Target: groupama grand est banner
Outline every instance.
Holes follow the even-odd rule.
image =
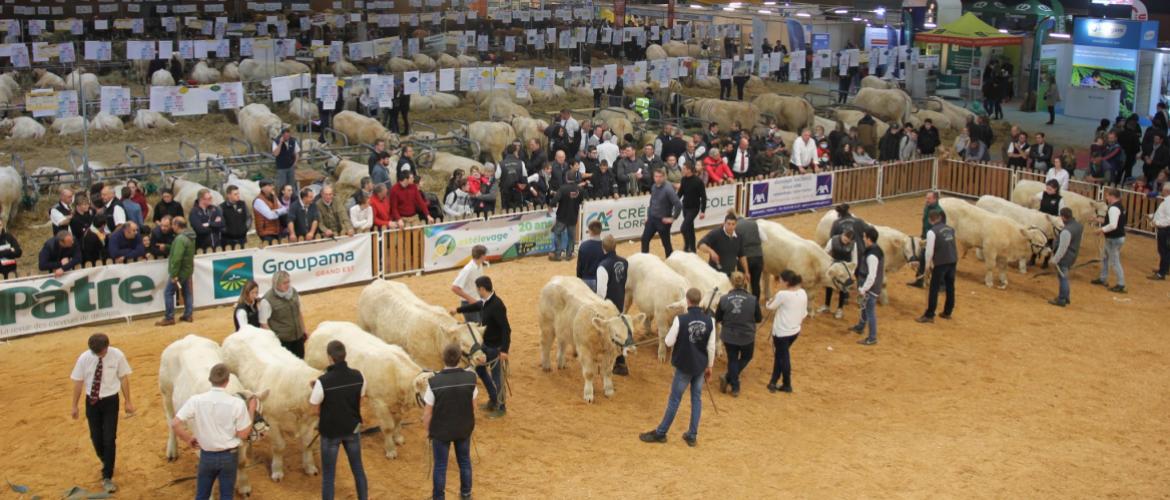
[[[158,313],[164,310],[163,291],[168,280],[167,261],[147,261],[74,270],[60,277],[46,276],[0,282],[0,339],[92,323]],[[270,289],[272,275],[281,270],[289,272],[294,287],[302,292],[371,280],[375,275],[371,235],[360,235],[349,238],[196,256],[192,281],[196,308],[234,302],[247,280],[257,280],[262,293]]]

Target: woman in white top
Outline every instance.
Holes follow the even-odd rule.
[[[1068,171],[1063,168],[1063,160],[1061,156],[1054,156],[1052,160],[1052,167],[1047,170],[1045,177],[1045,183],[1049,180],[1056,180],[1060,183],[1061,191],[1067,191],[1070,175]]]
[[[373,226],[374,221],[372,208],[369,203],[369,197],[363,192],[359,191],[354,196],[357,203],[351,207],[349,213],[352,226],[356,232],[370,231]]]
[[[471,215],[473,212],[470,195],[467,191],[467,179],[459,179],[456,188],[446,195],[442,208],[446,217],[458,219]]]
[[[767,387],[770,392],[792,392],[791,379],[791,366],[789,349],[799,335],[802,323],[808,313],[808,300],[806,292],[801,286],[802,277],[790,270],[784,270],[779,279],[786,284],[786,288],[777,292],[773,298],[765,305],[767,309],[775,311],[772,329],[772,337],[774,348],[774,359],[772,375]],[[775,383],[782,377],[782,383],[779,387]]]

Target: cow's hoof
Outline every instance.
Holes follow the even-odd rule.
[[[613,389],[609,389],[604,391],[604,395],[608,398],[610,398],[614,395],[615,391]]]
[[[250,486],[251,485],[247,486],[239,486],[237,489],[239,494],[243,496],[250,496],[252,490]]]
[[[318,470],[316,466],[314,465],[308,465],[304,467],[304,471],[307,475],[314,476],[318,474]]]
[[[594,399],[592,395],[586,395],[584,398],[587,403],[592,404],[594,401]]]
[[[177,460],[178,458],[177,454],[171,455],[173,454],[168,453],[166,456],[167,461],[169,462],[173,462]]]
[[[546,365],[542,365],[542,371],[547,373],[552,371],[551,366]]]
[[[275,482],[279,482],[283,479],[284,475],[285,474],[281,471],[274,471],[271,475],[271,479]]]
[[[405,442],[405,437],[400,434],[398,434],[394,436],[394,442],[398,445],[403,445]]]
[[[564,363],[558,363],[557,368],[558,370],[562,370],[566,368],[566,364]]]
[[[387,450],[385,453],[386,458],[389,459],[395,459],[399,456],[398,455],[396,448],[395,450]]]
[[[1007,284],[1005,283],[998,286],[996,287],[1001,290],[1005,290],[1007,288]]]

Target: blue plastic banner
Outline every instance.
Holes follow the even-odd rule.
[[[1083,45],[1113,48],[1136,49],[1155,49],[1157,45],[1159,25],[1158,21],[1146,21],[1115,19],[1076,18],[1074,23],[1073,40],[1075,45]]]

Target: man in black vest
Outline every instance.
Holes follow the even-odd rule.
[[[649,443],[666,443],[667,433],[677,412],[684,391],[690,386],[691,406],[691,416],[689,429],[683,436],[684,441],[691,447],[696,446],[702,402],[701,395],[704,382],[709,378],[715,357],[716,340],[714,319],[700,308],[699,304],[702,299],[702,294],[697,288],[690,288],[686,294],[688,305],[687,312],[676,317],[665,340],[666,345],[673,347],[672,361],[675,371],[666,410],[662,420],[656,429],[643,433],[639,437],[641,441]]]
[[[276,171],[276,184],[278,192],[282,190],[284,185],[293,185],[295,190],[297,186],[295,175],[295,165],[299,159],[300,147],[299,143],[291,134],[287,128],[282,130],[280,135],[273,142],[272,153],[275,157]]]
[[[847,266],[852,265],[857,270],[861,251],[857,242],[854,229],[850,226],[839,234],[832,235],[824,248],[833,260],[834,263],[843,263]],[[834,286],[825,286],[825,304],[819,308],[817,312],[827,312],[831,309],[832,299],[835,293],[838,297],[838,307],[834,313],[834,317],[838,319],[843,318],[843,309],[849,297],[848,289],[838,291]]]
[[[1126,212],[1121,203],[1121,195],[1119,190],[1115,188],[1107,188],[1105,194],[1105,199],[1108,205],[1107,213],[1098,232],[1104,236],[1105,241],[1101,260],[1102,264],[1099,277],[1090,283],[1108,287],[1108,272],[1112,266],[1117,277],[1117,284],[1108,290],[1115,293],[1126,293],[1125,278],[1120,257],[1120,252],[1125,240]]]
[[[933,226],[927,233],[925,248],[925,260],[927,267],[923,274],[931,272],[927,311],[916,320],[920,323],[933,323],[938,301],[938,295],[940,287],[945,287],[946,299],[943,312],[940,317],[944,319],[950,319],[954,308],[955,300],[954,286],[957,257],[957,248],[954,229],[942,222],[942,215],[938,212],[929,213],[929,219]]]
[[[125,211],[120,200],[115,197],[112,188],[107,186],[102,188],[100,192],[101,205],[98,207],[97,214],[105,216],[105,224],[106,234],[111,233],[127,220]]]
[[[475,426],[474,403],[477,396],[476,374],[457,367],[462,356],[458,344],[449,344],[443,350],[444,369],[429,379],[427,389],[423,396],[424,405],[423,422],[431,441],[434,460],[432,499],[441,500],[445,499],[445,487],[449,453],[452,443],[455,447],[456,457],[460,472],[460,496],[464,499],[471,499],[472,479],[472,466],[470,456],[470,438]]]
[[[527,187],[527,174],[524,162],[519,159],[518,154],[519,144],[513,143],[508,146],[500,165],[500,198],[504,209],[512,209],[519,208],[523,202],[523,192]]]
[[[1061,187],[1059,181],[1055,179],[1049,179],[1045,184],[1044,190],[1037,195],[1041,198],[1038,210],[1054,217],[1059,217],[1059,212],[1062,205]],[[1028,266],[1035,265],[1037,258],[1036,252],[1029,259]],[[1042,264],[1041,268],[1047,268],[1049,260],[1047,256]],[[1053,236],[1052,242],[1055,246],[1058,234]]]
[[[346,362],[346,348],[341,342],[335,340],[327,343],[326,352],[332,364],[314,383],[309,402],[319,414],[320,451],[322,466],[322,500],[333,500],[335,471],[339,446],[344,447],[355,482],[355,489],[360,500],[366,500],[368,486],[361,459],[360,436],[359,430],[362,420],[359,403],[365,395],[366,387],[361,371],[349,368]]]
[[[1060,209],[1060,215],[1064,225],[1057,239],[1056,249],[1053,255],[1053,259],[1056,263],[1059,283],[1058,294],[1056,298],[1049,301],[1050,304],[1062,307],[1067,306],[1070,302],[1069,274],[1072,267],[1076,262],[1083,233],[1083,227],[1081,223],[1075,220],[1071,208],[1065,207]]]
[[[762,246],[767,240],[766,234],[760,231],[755,219],[741,217],[737,219],[736,231],[743,243],[743,250],[747,265],[751,293],[759,300],[762,296],[760,282],[764,269],[764,260]]]
[[[227,198],[220,206],[224,222],[221,243],[222,249],[243,249],[246,245],[247,233],[251,225],[252,209],[240,199],[239,188],[234,185],[229,185],[226,190]]]
[[[59,194],[59,201],[50,210],[50,222],[53,234],[55,234],[60,231],[69,229],[72,216],[72,206],[74,202],[74,194],[72,190],[68,188],[62,188]]]
[[[628,261],[616,253],[617,242],[611,233],[602,239],[602,249],[605,254],[598,265],[596,272],[596,280],[595,289],[597,294],[614,305],[620,313],[624,313],[625,299],[625,288],[628,275]],[[617,375],[625,376],[630,373],[623,353],[616,358],[613,373]]]
[[[861,335],[868,323],[869,335],[858,343],[865,345],[873,345],[877,343],[876,298],[880,295],[884,280],[884,253],[876,243],[879,236],[875,227],[869,226],[863,230],[865,272],[858,290],[861,307],[860,322],[850,330]]]
[[[946,224],[946,215],[939,203],[939,194],[934,191],[928,191],[925,196],[925,201],[922,216],[922,223],[921,238],[925,239],[928,231],[934,226],[929,221],[929,214],[938,211],[942,216],[941,221]],[[925,250],[918,253],[917,260],[918,264],[915,281],[906,284],[918,288],[924,288],[924,281],[926,264],[925,255]],[[855,234],[860,233],[856,229]]]
[[[481,324],[485,327],[483,335],[483,351],[486,357],[486,366],[476,366],[476,372],[482,380],[489,394],[489,402],[481,408],[490,411],[488,418],[493,419],[503,417],[506,413],[503,379],[501,377],[503,366],[508,360],[511,330],[507,315],[506,307],[500,298],[495,295],[491,278],[486,276],[481,276],[474,281],[480,298],[479,302],[465,305],[451,311],[452,315],[457,313],[480,312]],[[489,376],[488,367],[492,370]]]

